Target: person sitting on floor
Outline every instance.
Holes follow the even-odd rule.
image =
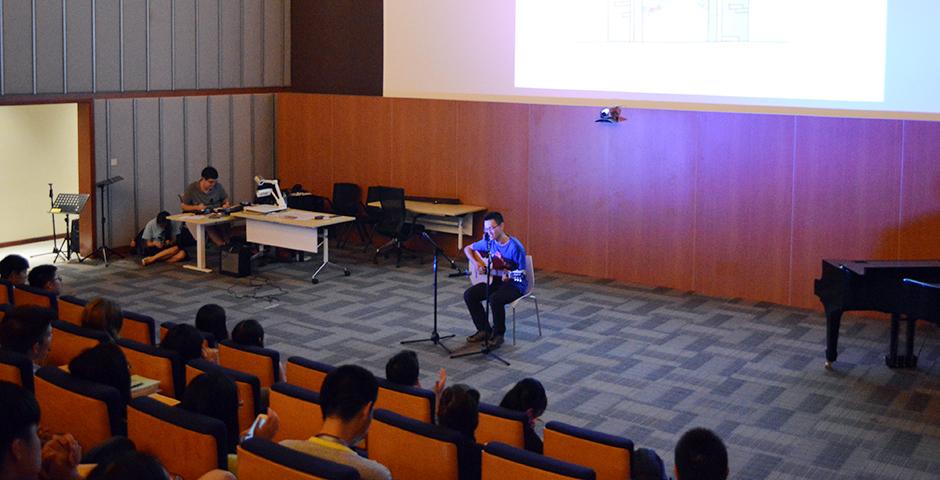
[[[99,297],[96,297],[89,301],[84,307],[81,318],[81,326],[85,328],[102,331],[106,332],[112,341],[116,341],[120,338],[120,334],[123,324],[124,315],[120,305],[116,302]]]
[[[62,280],[58,273],[57,267],[53,265],[38,265],[30,270],[28,277],[29,286],[34,288],[48,291],[56,295],[60,295],[62,287]]]
[[[18,306],[8,313],[0,324],[0,348],[24,355],[32,361],[34,371],[44,365],[47,356],[51,348],[52,334],[52,321],[56,319],[55,315],[51,310],[35,306]]]
[[[179,247],[178,240],[181,230],[180,224],[169,220],[169,212],[162,211],[147,223],[142,232],[141,239],[144,255],[141,261],[143,267],[163,260],[169,263],[175,263],[186,259],[186,252]]]
[[[727,449],[719,436],[710,430],[703,428],[694,428],[684,433],[676,445],[674,455],[676,480],[725,480],[729,474]]]
[[[540,382],[533,378],[525,378],[517,383],[504,397],[500,403],[500,407],[527,413],[528,421],[524,429],[524,435],[525,449],[539,454],[543,454],[543,442],[534,429],[536,419],[542,415],[547,407],[547,396],[544,388]]]
[[[19,255],[11,254],[4,257],[0,264],[0,279],[8,281],[14,285],[22,285],[26,284],[28,275],[29,263],[27,259]]]
[[[464,384],[456,384],[447,388],[441,393],[437,421],[439,425],[457,431],[461,436],[461,441],[458,445],[458,456],[459,480],[479,480],[481,476],[481,461],[482,449],[475,441],[475,431],[479,422],[479,405],[480,395],[478,391]]]
[[[216,304],[205,304],[197,312],[195,320],[195,327],[202,332],[211,334],[216,342],[220,342],[229,338],[226,322],[226,313],[223,307]]]

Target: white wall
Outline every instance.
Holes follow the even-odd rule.
[[[76,104],[57,104],[51,105],[8,106],[0,107],[0,189],[4,199],[0,206],[0,243],[52,235],[50,216],[47,212],[49,208],[48,183],[53,183],[55,193],[78,193],[78,121]],[[57,217],[57,233],[63,233],[65,227],[61,217]]]

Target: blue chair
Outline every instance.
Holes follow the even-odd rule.
[[[219,362],[222,366],[254,375],[259,379],[263,388],[269,388],[280,379],[280,354],[275,350],[251,346],[240,345],[230,340],[224,340],[219,343]]]
[[[275,442],[287,439],[306,439],[318,433],[322,427],[323,421],[319,395],[318,393],[304,388],[282,382],[272,385],[269,397],[269,406],[277,413],[281,420],[280,428],[274,438]]]
[[[379,387],[378,396],[375,404],[375,408],[385,409],[427,423],[433,423],[435,416],[435,396],[433,391],[417,387],[394,384],[383,378],[378,379]]]
[[[75,357],[85,350],[94,347],[101,343],[106,343],[111,341],[110,337],[103,331],[84,328],[64,321],[54,320],[52,324],[52,345],[47,358],[47,365],[66,365]]]
[[[125,310],[124,313],[124,320],[121,332],[121,337],[149,345],[155,345],[155,322],[153,318],[149,316]]]
[[[67,432],[73,435],[85,451],[90,450],[115,435],[126,435],[125,417],[126,407],[120,393],[113,387],[100,384],[75,377],[58,367],[48,366],[39,369],[35,375],[34,383],[36,398],[42,408],[41,427],[54,432]]]
[[[321,390],[323,382],[328,374],[333,371],[336,367],[323,363],[297,356],[288,357],[286,368],[286,374],[288,383],[295,385],[317,392]]]
[[[325,460],[285,447],[261,438],[252,438],[242,442],[237,449],[238,461],[238,480],[266,480],[274,478],[281,480],[358,480],[360,476],[355,468]]]
[[[479,424],[475,433],[477,442],[483,444],[490,442],[500,442],[518,448],[525,448],[525,429],[529,419],[525,413],[481,402],[479,406]]]
[[[459,433],[447,428],[419,421],[387,410],[376,409],[368,434],[369,457],[390,469],[393,478],[404,479],[423,479],[458,480],[460,471],[459,452],[462,437]]]
[[[260,381],[256,376],[217,365],[206,360],[198,359],[186,363],[186,384],[199,375],[205,373],[221,373],[235,382],[240,403],[238,411],[239,430],[244,431],[250,427],[258,414],[262,413],[261,404],[261,390]]]
[[[13,284],[6,280],[0,280],[0,305],[13,305],[14,301],[13,294]]]
[[[27,306],[32,305],[50,309],[57,313],[58,305],[57,298],[55,294],[46,290],[32,287],[27,285],[18,285],[13,287],[13,303],[18,306]]]
[[[30,391],[34,391],[34,378],[31,360],[24,355],[12,351],[0,350],[0,381],[5,381],[17,384]]]
[[[610,480],[631,478],[634,445],[631,440],[624,438],[570,425],[556,421],[552,421],[545,424],[544,437],[544,454],[549,457],[564,461],[586,466],[595,470],[598,480]]]
[[[160,381],[160,389],[163,394],[180,399],[185,388],[185,366],[180,357],[177,353],[125,338],[120,338],[117,343],[123,351],[131,368],[131,373],[155,380]]]
[[[524,479],[529,480],[556,480],[565,479],[596,480],[595,472],[590,468],[554,459],[498,442],[490,442],[484,448],[482,459],[482,480]]]

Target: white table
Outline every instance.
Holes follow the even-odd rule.
[[[205,227],[234,222],[237,219],[231,215],[215,214],[204,214],[182,213],[166,217],[172,221],[181,222],[196,226],[195,236],[197,253],[197,260],[196,265],[187,264],[182,267],[205,273],[210,273],[213,269],[206,267],[206,242]]]
[[[485,211],[487,207],[464,204],[448,204],[406,200],[405,209],[414,216],[417,223],[424,225],[427,230],[458,235],[458,251],[462,250],[463,246],[462,240],[464,235],[473,236],[473,213]],[[375,201],[368,204],[369,206],[381,208],[381,202]]]
[[[314,284],[318,283],[317,275],[328,265],[332,265],[343,270],[345,276],[349,275],[349,270],[331,262],[329,258],[328,227],[334,225],[355,221],[354,217],[342,216],[333,214],[292,209],[288,209],[279,212],[264,214],[244,211],[233,213],[233,217],[245,219],[247,240],[254,243],[292,249],[313,253],[317,253],[322,245],[323,259],[321,264],[310,278]]]

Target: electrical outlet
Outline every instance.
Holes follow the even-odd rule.
[[[117,166],[118,164],[118,159],[116,158],[111,158],[110,161],[110,165],[113,166]]]

